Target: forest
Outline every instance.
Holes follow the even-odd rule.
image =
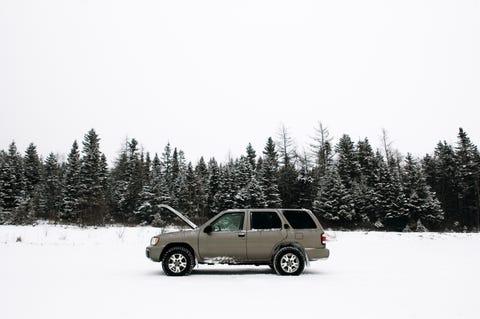
[[[480,152],[461,127],[453,145],[440,140],[432,151],[421,158],[416,158],[409,153],[405,155],[393,148],[387,133],[383,131],[381,147],[374,150],[368,139],[353,141],[349,135],[344,134],[335,142],[326,127],[319,123],[307,151],[299,152],[288,130],[282,126],[275,138],[267,138],[263,149],[258,153],[248,142],[244,155],[220,163],[214,158],[201,158],[195,163],[188,161],[184,152],[168,143],[161,154],[149,154],[135,138],[125,140],[119,155],[110,167],[106,157],[101,151],[100,138],[94,129],[86,133],[80,145],[74,141],[65,161],[57,154],[51,153],[45,158],[38,154],[36,147],[32,142],[22,155],[13,141],[7,150],[0,150],[0,224],[33,224],[41,220],[55,223],[76,224],[81,226],[115,224],[164,226],[174,222],[160,210],[159,204],[169,204],[197,223],[202,223],[224,209],[276,207],[310,209],[317,215],[325,228],[400,231],[478,231],[480,223]]]

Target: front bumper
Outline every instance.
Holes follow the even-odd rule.
[[[146,257],[151,260],[157,262],[161,261],[160,260],[160,257],[163,246],[162,247],[158,246],[148,246],[145,251]]]

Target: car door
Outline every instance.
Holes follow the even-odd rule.
[[[281,219],[275,210],[267,211],[261,210],[263,211],[250,211],[250,221],[247,233],[247,258],[251,261],[269,261],[271,258],[272,252],[275,246],[287,237],[287,233],[283,228]]]
[[[241,262],[246,260],[246,247],[245,224],[245,212],[241,211],[242,212],[227,212],[221,215],[209,225],[211,227],[211,231],[207,233],[202,229],[199,234],[198,249],[200,257],[205,260],[212,259],[212,261],[224,262],[228,263]]]

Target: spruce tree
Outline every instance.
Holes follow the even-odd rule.
[[[24,168],[25,188],[26,196],[30,198],[33,197],[34,190],[40,181],[41,173],[41,162],[37,152],[36,146],[32,143],[30,143],[25,153],[24,162]]]
[[[313,206],[315,212],[325,224],[326,227],[351,227],[355,218],[355,209],[353,199],[347,188],[344,186],[340,177],[336,166],[330,166],[324,177],[323,177],[319,186],[319,190],[315,198]]]
[[[375,191],[378,197],[376,212],[377,211],[375,226],[376,227],[381,229],[384,225],[388,230],[401,231],[407,226],[409,219],[408,211],[405,206],[406,206],[405,196],[403,192],[401,182],[395,173],[392,172],[387,163],[384,162],[382,157],[378,151],[376,156],[379,164],[379,170],[377,174],[378,180],[375,186]]]
[[[197,180],[197,186],[198,216],[203,219],[206,219],[209,214],[208,203],[209,174],[207,166],[203,157],[201,157],[195,168],[194,172]]]
[[[233,163],[229,163],[224,166],[220,166],[220,175],[218,188],[218,192],[215,194],[214,199],[213,209],[215,213],[217,213],[227,209],[235,208],[235,197],[237,193],[234,181],[234,170]]]
[[[350,189],[353,183],[358,181],[360,174],[360,169],[355,150],[355,146],[351,138],[347,135],[343,135],[336,146],[335,150],[338,156],[337,164],[338,168],[338,173],[342,181],[343,185]]]
[[[77,141],[75,140],[72,145],[71,151],[68,156],[65,170],[64,189],[64,195],[62,207],[62,214],[61,218],[65,221],[77,222],[79,216],[78,212],[79,206],[79,201],[81,193],[81,165],[80,154]]]
[[[80,199],[79,202],[80,222],[83,224],[103,224],[105,215],[107,211],[105,191],[104,190],[105,187],[103,179],[104,171],[104,164],[102,159],[102,155],[100,151],[100,139],[93,128],[85,136],[83,142],[83,153],[81,169]]]
[[[281,206],[281,201],[280,194],[278,186],[278,156],[272,138],[268,138],[266,145],[263,152],[264,158],[262,162],[261,169],[259,172],[260,184],[263,190],[265,198],[266,206],[273,208],[277,208]]]
[[[480,229],[480,165],[478,159],[480,155],[476,145],[473,144],[465,131],[460,127],[455,150],[455,154],[458,170],[458,181],[459,190],[458,194],[459,204],[459,211],[462,224],[471,229],[475,228],[476,230]]]
[[[425,175],[419,163],[413,158],[411,154],[407,154],[405,161],[405,166],[403,172],[403,188],[405,196],[406,205],[410,221],[410,228],[422,226],[420,230],[424,230],[423,224],[428,228],[437,228],[444,219],[444,215],[440,203],[427,184]]]
[[[0,200],[2,203],[4,211],[13,211],[18,208],[24,202],[25,194],[25,182],[23,168],[23,160],[17,149],[15,142],[12,142],[9,147],[8,153],[3,156],[4,158],[2,165],[0,168],[0,183],[2,187]]]
[[[47,218],[54,221],[58,221],[61,215],[62,202],[63,196],[62,174],[60,166],[56,155],[51,152],[45,160],[44,169],[44,178],[42,190],[42,195],[44,199],[44,211],[42,215]]]
[[[252,146],[251,143],[249,143],[246,149],[247,157],[251,166],[253,170],[256,170],[256,152]]]
[[[215,158],[211,158],[208,164],[208,197],[207,201],[208,207],[208,213],[207,217],[213,217],[215,210],[215,197],[219,190],[220,176],[220,170],[217,162]]]

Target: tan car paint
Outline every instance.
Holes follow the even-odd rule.
[[[177,245],[188,246],[195,256],[197,263],[213,263],[217,262],[235,264],[271,264],[276,251],[281,247],[288,246],[297,247],[306,255],[306,259],[310,261],[329,257],[329,251],[321,242],[321,237],[324,231],[317,219],[310,210],[289,209],[288,211],[300,211],[307,212],[314,222],[317,228],[313,229],[293,229],[283,214],[281,209],[244,209],[242,210],[228,210],[220,213],[198,228],[158,235],[158,244],[147,247],[147,255],[151,260],[160,262],[164,249]],[[213,231],[205,234],[205,228],[225,214],[240,212],[245,213],[243,228],[235,231]],[[282,228],[276,229],[254,230],[250,229],[251,212],[276,212],[282,223]]]

